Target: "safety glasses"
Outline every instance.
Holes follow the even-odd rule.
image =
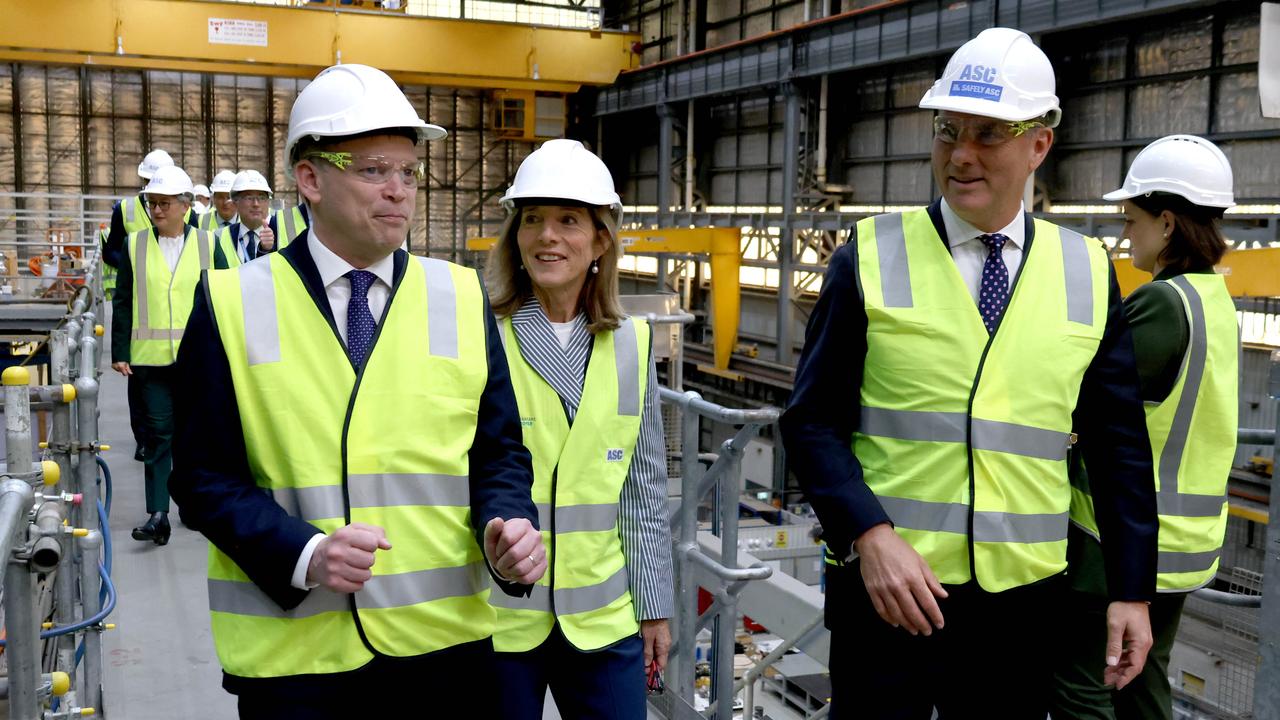
[[[422,161],[393,161],[383,156],[371,155],[359,155],[348,152],[313,151],[302,155],[303,159],[320,159],[364,182],[372,184],[384,184],[396,175],[406,187],[415,188],[425,179],[425,167]]]
[[[953,144],[965,138],[984,146],[996,146],[1021,136],[1031,129],[1045,126],[1040,120],[1014,121],[1005,121],[987,118],[962,118],[938,115],[933,118],[935,139],[948,144]]]

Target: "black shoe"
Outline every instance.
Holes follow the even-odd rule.
[[[141,462],[145,462],[145,454],[143,448],[140,446],[138,446],[134,453],[134,457],[135,461]]]
[[[139,541],[151,541],[160,546],[166,545],[171,535],[171,528],[166,512],[157,512],[152,514],[142,526],[133,528],[132,533],[132,538]]]

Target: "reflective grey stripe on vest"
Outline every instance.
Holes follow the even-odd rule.
[[[137,307],[137,326],[133,329],[135,333],[144,333],[150,331],[149,314],[149,287],[147,281],[147,263],[150,229],[136,231],[131,239],[134,244],[135,270],[134,284]],[[151,339],[138,337],[134,339]],[[141,268],[141,274],[136,270]]]
[[[1088,325],[1093,325],[1093,281],[1087,241],[1082,234],[1060,227],[1059,232],[1061,237],[1067,310],[1067,320]]]
[[[902,214],[898,213],[877,215],[873,218],[884,306],[889,307],[913,307],[913,301]]]
[[[481,561],[457,567],[438,568],[390,575],[376,575],[364,584],[363,589],[355,594],[358,609],[383,609],[404,607],[446,598],[471,596],[481,592],[488,586],[488,573],[485,562]]]
[[[205,231],[199,230],[196,233],[196,238],[199,257],[200,270],[208,270],[211,266],[210,256],[213,240],[211,234]]]
[[[283,212],[286,242],[291,242],[299,236],[300,232],[297,227],[298,210],[296,207]]]
[[[1199,552],[1170,552],[1162,551],[1158,553],[1157,572],[1162,573],[1180,573],[1201,572],[1209,570],[1219,558],[1220,550]]]
[[[589,532],[608,531],[616,529],[619,510],[618,503],[570,505],[556,508],[553,526],[551,515],[551,505],[546,503],[537,503],[540,530],[550,531],[553,527],[557,535],[570,532]]]
[[[557,588],[554,592],[555,611],[557,615],[563,615],[590,612],[607,606],[622,596],[629,590],[629,576],[625,565],[606,580],[595,585],[573,588]],[[499,590],[492,590],[490,594],[490,602],[493,606],[506,609],[551,611],[551,595],[548,585],[534,585],[529,597],[512,597]]]
[[[965,443],[967,414],[959,413],[894,410],[864,406],[861,410],[859,433],[902,440]],[[972,418],[972,445],[975,450],[995,451],[1056,461],[1065,459],[1070,445],[1070,433],[1061,432],[997,421]]]
[[[960,503],[944,503],[886,496],[876,496],[881,505],[896,527],[917,530],[968,534],[969,505]]]
[[[613,338],[618,389],[618,415],[623,416],[640,416],[639,366],[639,357],[637,345],[637,334],[634,322],[629,318],[625,318],[613,333]]]
[[[487,571],[482,561],[458,567],[433,569],[393,575],[375,576],[356,594],[357,606],[363,609],[378,609],[403,607],[445,598],[474,595],[484,590],[487,584]],[[290,619],[300,619],[328,612],[349,612],[348,595],[335,593],[323,588],[313,589],[297,607],[288,611],[283,610],[253,583],[210,579],[208,585],[210,611],[241,615]]]
[[[136,340],[181,340],[184,333],[184,329],[135,329],[131,331],[131,339]]]
[[[281,351],[274,283],[272,275],[272,265],[270,261],[241,264],[237,269],[240,281],[247,362],[251,367],[257,364],[279,362],[281,358]]]
[[[1068,535],[1069,513],[1065,512],[1056,514],[1020,514],[990,511],[977,511],[974,513],[973,538],[974,542],[988,542],[1037,543],[1065,541]]]
[[[289,619],[301,619],[329,612],[345,612],[349,610],[348,596],[320,588],[313,589],[299,605],[291,610],[285,611],[253,583],[216,579],[209,579],[207,583],[210,611],[240,615]]]
[[[404,507],[409,506],[470,507],[469,480],[468,476],[455,476],[439,474],[385,474],[352,474],[347,476],[347,490],[352,508]]]
[[[459,355],[458,345],[457,302],[456,290],[448,263],[435,258],[417,257],[425,272],[425,282],[428,310],[428,333],[429,353],[434,356],[457,359]]]
[[[1213,496],[1182,494],[1178,492],[1178,479],[1207,358],[1206,322],[1201,298],[1191,283],[1182,275],[1170,281],[1181,290],[1190,316],[1190,342],[1184,366],[1185,379],[1168,435],[1159,459],[1159,490],[1157,494],[1157,510],[1161,515],[1195,517],[1215,517],[1221,514],[1225,496]]]
[[[137,221],[137,213],[138,201],[136,197],[131,197],[122,201],[122,208],[124,216],[124,222],[131,225]]]
[[[432,474],[386,474],[354,474],[348,476],[347,496],[353,509],[424,506],[443,507],[470,507],[469,477]],[[276,502],[292,516],[308,521],[345,517],[346,504],[342,487],[337,485],[274,488],[271,493]]]

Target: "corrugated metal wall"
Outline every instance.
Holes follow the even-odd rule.
[[[1273,349],[1246,346],[1242,352],[1239,394],[1240,406],[1239,427],[1276,429],[1276,403],[1270,399],[1268,387],[1270,368],[1270,356]],[[1235,465],[1244,465],[1252,456],[1261,456],[1267,458],[1274,458],[1274,447],[1253,445],[1240,445],[1237,449]]]
[[[219,169],[257,169],[270,178],[278,199],[290,205],[296,202],[295,188],[286,177],[283,150],[292,102],[306,81],[283,78],[0,64],[0,193],[11,191],[114,195],[136,192],[141,184],[135,167],[149,148],[165,148],[197,183],[208,183]],[[420,252],[429,238],[432,253],[450,256],[470,237],[493,231],[503,214],[497,201],[517,166],[533,146],[500,139],[485,128],[488,99],[482,91],[408,86],[404,91],[425,118],[450,130],[450,137],[422,149],[430,177],[420,192],[411,243]]]

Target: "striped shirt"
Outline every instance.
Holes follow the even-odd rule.
[[[672,548],[666,499],[667,487],[666,454],[655,366],[650,352],[647,389],[636,448],[619,497],[619,532],[630,583],[630,588],[638,620],[669,618],[674,615]],[[585,316],[580,314],[573,321],[573,329],[567,347],[562,347],[551,324],[535,298],[530,298],[512,317],[512,324],[523,358],[557,393],[572,423],[581,399],[593,338],[587,327]]]

